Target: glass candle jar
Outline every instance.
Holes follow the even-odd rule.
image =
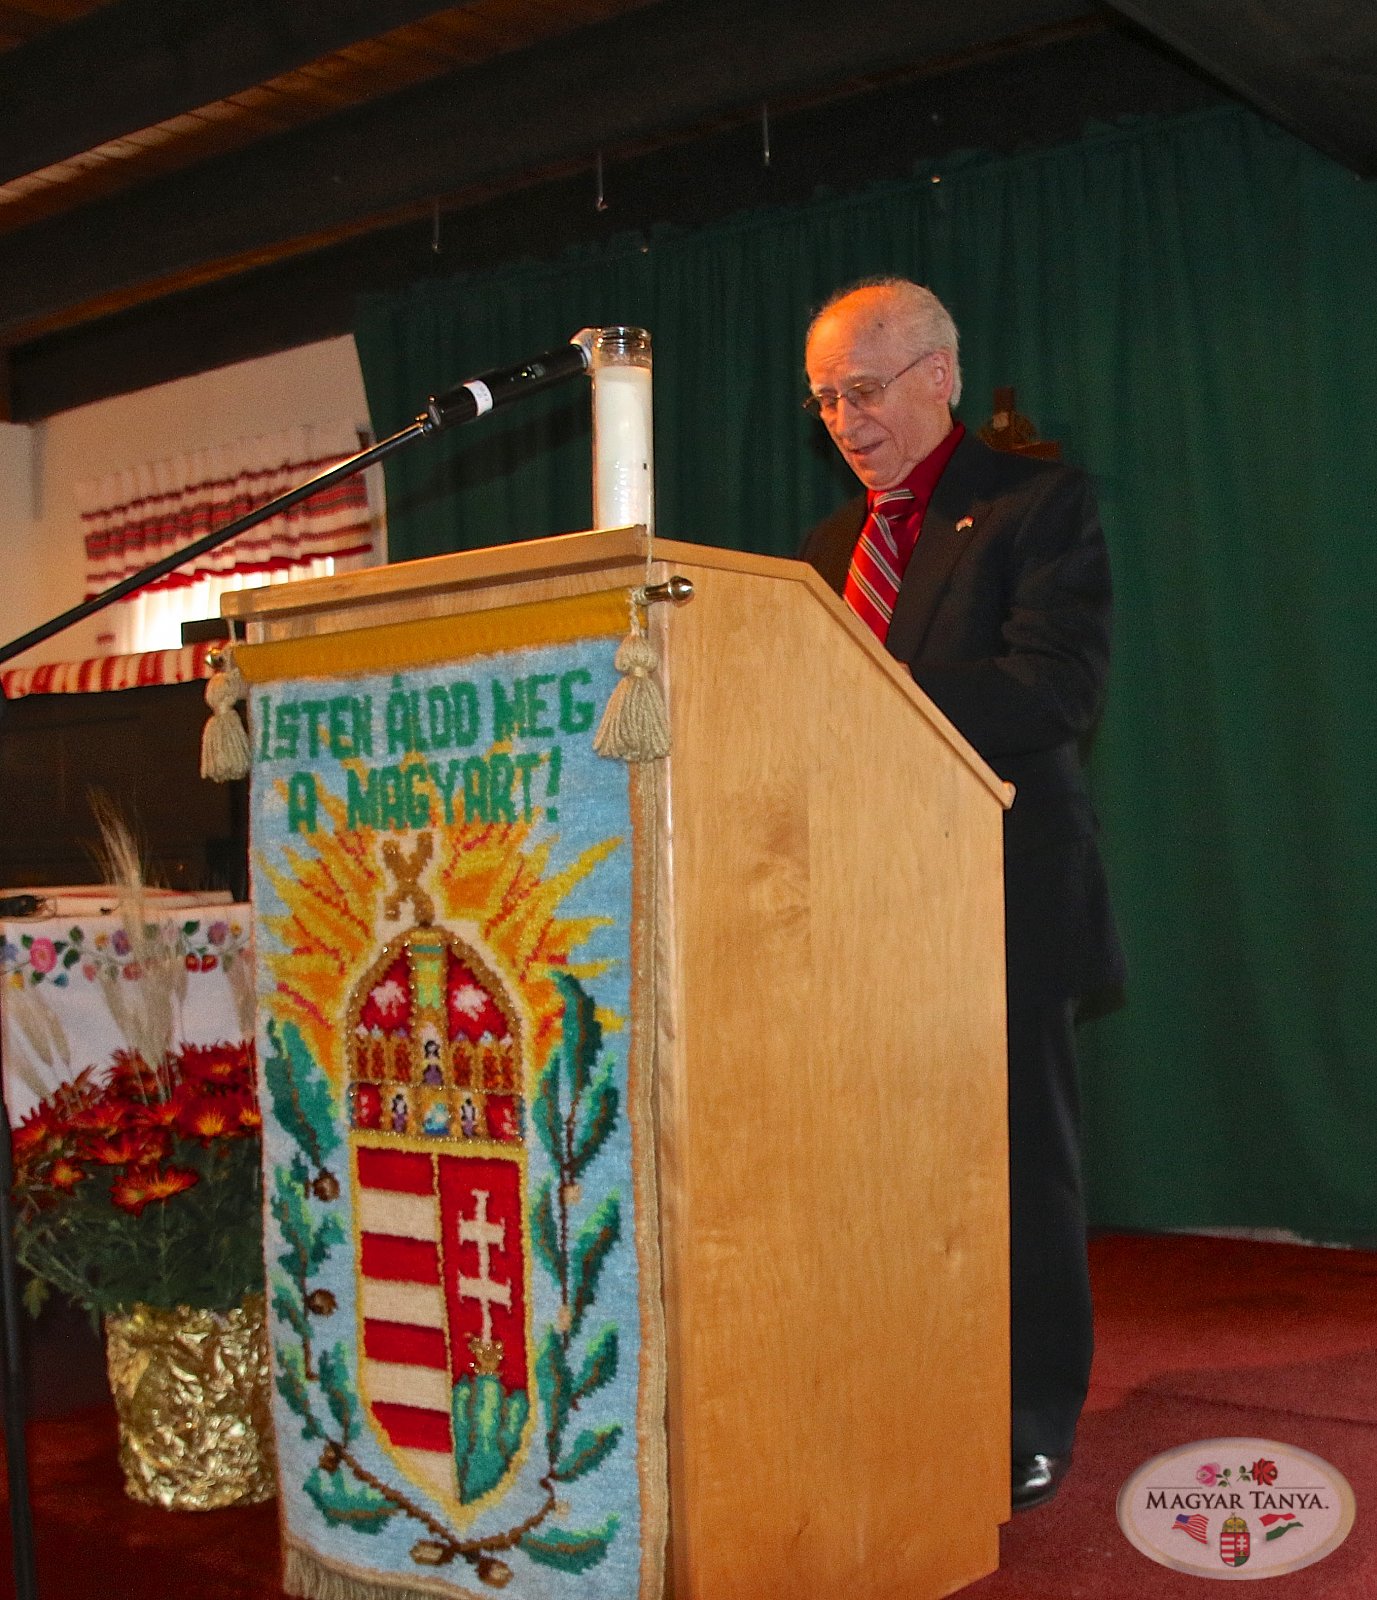
[[[600,528],[642,524],[652,533],[654,512],[651,336],[645,329],[615,326],[592,330],[591,351],[594,434],[593,472],[594,524]]]

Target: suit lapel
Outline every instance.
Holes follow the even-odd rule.
[[[886,641],[886,649],[898,659],[911,663],[918,655],[952,571],[974,533],[981,509],[976,499],[976,485],[982,453],[986,447],[967,433],[956,449],[937,484],[924,517],[922,531],[901,583]]]
[[[866,497],[862,495],[846,503],[817,527],[809,537],[801,554],[814,567],[837,594],[843,593],[851,560],[866,514]]]

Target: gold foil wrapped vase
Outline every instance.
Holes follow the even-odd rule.
[[[119,1425],[120,1459],[127,1494],[136,1501],[179,1510],[205,1510],[263,1501],[276,1493],[274,1448],[269,1405],[269,1375],[263,1295],[252,1295],[227,1314],[182,1307],[167,1311],[137,1303],[130,1312],[106,1316],[107,1367]]]

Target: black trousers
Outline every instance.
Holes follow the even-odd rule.
[[[1069,1454],[1088,1386],[1093,1338],[1079,1135],[1079,1104],[1072,1001],[1029,1002],[1010,997],[1008,1020],[1009,1070],[1012,1456]]]

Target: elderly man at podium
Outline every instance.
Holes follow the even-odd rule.
[[[1073,1023],[1078,1001],[1123,981],[1123,961],[1095,839],[1096,823],[1080,770],[1078,744],[1101,712],[1110,654],[1111,588],[1106,546],[1085,476],[1055,463],[994,451],[952,419],[961,391],[957,330],[949,314],[931,291],[903,279],[869,280],[833,297],[814,318],[807,337],[808,408],[819,416],[865,492],[810,532],[802,552],[996,772],[1018,789],[1004,826],[1009,1088],[1011,1274],[1012,1504],[1022,1510],[1052,1498],[1067,1467],[1089,1378],[1092,1328],[1078,1134],[1078,1099]]]

